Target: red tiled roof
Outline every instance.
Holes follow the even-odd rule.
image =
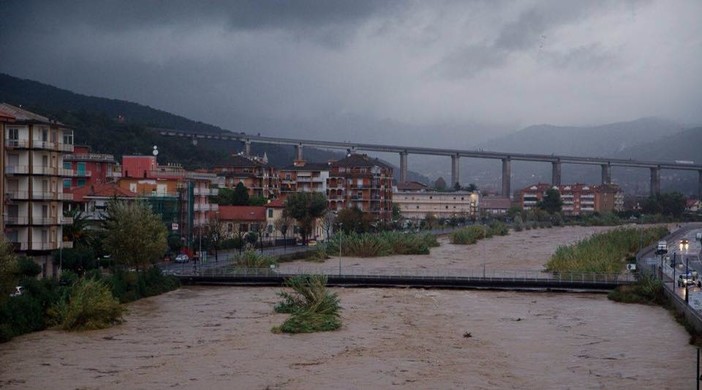
[[[510,199],[505,197],[485,197],[480,200],[480,208],[485,209],[504,209],[506,210],[510,208],[512,203]]]
[[[410,181],[408,182],[402,182],[397,184],[397,187],[398,191],[419,191],[428,189],[428,186],[425,185],[421,183],[414,181]]]
[[[266,206],[225,206],[219,205],[219,214],[220,220],[227,221],[266,221]]]
[[[130,191],[120,187],[114,183],[99,183],[101,184],[88,185],[74,189],[70,191],[73,195],[73,202],[84,202],[86,197],[137,197],[136,193]]]
[[[273,199],[275,200],[271,200],[268,204],[267,202],[266,207],[275,208],[284,208],[285,206],[285,201],[281,199]]]

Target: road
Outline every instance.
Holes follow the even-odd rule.
[[[656,256],[653,252],[654,248],[646,256],[648,259],[647,264],[652,265],[658,270],[658,275],[662,276],[667,288],[674,290],[677,295],[683,299],[688,295],[689,302],[698,310],[702,312],[702,289],[696,285],[691,285],[686,288],[678,286],[676,282],[681,274],[688,272],[696,271],[699,276],[698,278],[702,277],[702,244],[697,238],[697,234],[702,233],[702,226],[698,224],[686,226],[674,232],[667,240],[668,250],[668,254],[664,256]]]

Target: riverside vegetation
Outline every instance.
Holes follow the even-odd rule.
[[[341,327],[339,298],[336,294],[328,291],[326,286],[328,277],[321,275],[302,275],[288,278],[285,283],[293,292],[282,291],[278,294],[283,300],[276,305],[274,309],[276,313],[287,313],[292,315],[280,326],[272,329],[273,333],[307,333],[323,331],[332,331]]]

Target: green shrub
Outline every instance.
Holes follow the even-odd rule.
[[[23,256],[18,258],[17,262],[18,266],[18,275],[28,277],[35,277],[42,272],[42,267],[31,258]]]
[[[248,250],[240,254],[236,255],[233,260],[234,265],[239,268],[268,268],[272,265],[278,264],[276,258],[271,256],[262,254],[253,250]]]
[[[74,285],[68,300],[60,302],[56,305],[53,311],[57,317],[58,322],[61,328],[65,330],[79,330],[100,329],[108,327],[121,322],[125,310],[120,304],[118,300],[112,296],[110,289],[107,284],[101,281],[92,279],[82,279]]]
[[[652,275],[644,274],[635,284],[619,287],[608,294],[608,298],[611,300],[624,303],[632,303],[655,304],[664,305],[666,301],[663,289],[663,283]]]
[[[342,326],[339,314],[340,308],[338,296],[334,293],[330,293],[326,287],[327,277],[322,275],[302,275],[286,279],[286,286],[292,289],[290,293],[283,291],[278,294],[283,300],[276,305],[274,310],[279,313],[288,313],[292,315],[279,327],[272,328],[274,332],[297,333],[305,333],[335,330]]]

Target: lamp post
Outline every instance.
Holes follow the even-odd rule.
[[[688,260],[689,260],[686,256],[685,260],[687,261],[685,262],[686,268],[686,274],[684,279],[685,283],[685,300],[686,306],[689,302],[688,295],[688,279],[689,275]]]
[[[342,228],[343,224],[341,223],[339,223],[339,277],[341,274],[341,265],[342,247]]]

